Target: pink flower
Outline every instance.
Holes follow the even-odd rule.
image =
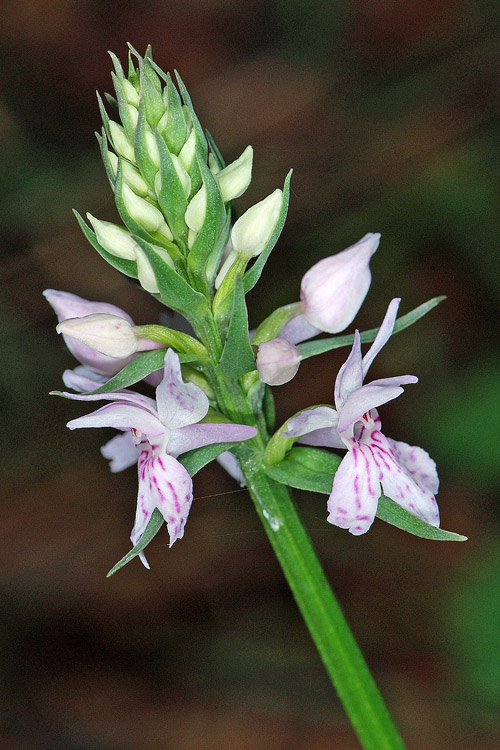
[[[254,437],[258,431],[252,426],[235,424],[200,423],[207,413],[209,406],[208,398],[197,385],[183,382],[178,355],[168,348],[165,357],[164,375],[156,390],[156,400],[128,390],[112,393],[84,395],[65,393],[70,399],[87,401],[108,400],[112,402],[92,413],[69,422],[69,429],[89,427],[113,427],[124,432],[107,443],[103,450],[104,455],[111,460],[111,470],[118,471],[138,461],[139,487],[135,522],[131,537],[134,547],[141,537],[156,507],[163,514],[170,536],[170,545],[182,537],[193,497],[192,478],[177,458],[180,454],[210,444],[222,442],[237,442]],[[141,560],[148,567],[143,554]]]
[[[357,330],[351,353],[338,374],[334,392],[336,409],[324,407],[308,410],[289,420],[286,437],[301,437],[300,442],[348,449],[335,475],[328,503],[328,521],[357,535],[364,533],[369,529],[376,515],[379,499],[382,492],[410,512],[434,526],[439,526],[439,514],[435,498],[439,484],[435,463],[423,449],[387,438],[381,431],[381,422],[376,408],[402,394],[404,385],[417,382],[416,376],[406,375],[380,379],[363,386],[364,379],[373,360],[389,338],[392,332],[400,299],[394,299],[390,304],[383,322],[375,340],[366,355],[362,358],[359,334]]]

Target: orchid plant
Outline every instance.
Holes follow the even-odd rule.
[[[203,131],[181,78],[176,74],[177,84],[154,63],[150,48],[143,57],[131,47],[127,74],[113,53],[115,96],[106,95],[114,120],[99,99],[104,128],[97,138],[122,225],[87,214],[89,224],[76,214],[85,237],[108,263],[140,284],[144,290],[188,322],[179,330],[154,323],[137,326],[126,312],[105,302],[92,302],[66,292],[47,290],[44,294],[58,317],[57,329],[80,365],[64,373],[65,398],[87,402],[106,401],[105,406],[69,422],[68,428],[112,427],[119,432],[101,449],[113,472],[137,465],[138,492],[131,550],[109,571],[110,576],[137,556],[149,567],[143,552],[165,521],[171,545],[183,537],[193,497],[193,475],[214,458],[241,484],[246,486],[325,665],[364,748],[400,748],[404,746],[333,595],[290,496],[289,487],[329,494],[327,521],[356,535],[366,533],[376,517],[411,533],[433,540],[464,540],[462,536],[440,529],[435,496],[439,485],[435,464],[424,450],[383,436],[377,409],[403,393],[403,386],[418,382],[411,374],[364,382],[369,367],[390,336],[414,323],[444,299],[438,296],[398,319],[399,298],[391,301],[380,329],[317,338],[321,333],[338,334],[351,325],[370,287],[370,262],[381,235],[368,233],[352,246],[315,264],[302,279],[300,300],[277,309],[250,333],[245,296],[256,285],[284,224],[288,208],[291,172],[275,191],[233,221],[231,202],[245,191],[251,180],[253,152],[250,146],[227,167],[210,134]],[[307,407],[276,428],[271,388],[293,379],[302,360],[351,344],[351,352],[335,379],[334,406],[321,404]],[[374,342],[362,357],[361,342]],[[329,448],[345,452],[342,458]]]

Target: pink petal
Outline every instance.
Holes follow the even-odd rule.
[[[82,366],[78,366],[72,370],[65,370],[62,377],[65,386],[79,392],[91,391],[96,389],[102,385],[108,380],[107,376],[100,375],[88,367]]]
[[[96,313],[104,313],[118,316],[123,318],[133,325],[133,321],[127,313],[114,305],[103,302],[93,302],[73,294],[56,290],[46,289],[43,294],[56,313],[59,322],[69,318],[82,317]]]
[[[411,446],[406,443],[387,438],[393,453],[396,460],[406,473],[410,475],[419,487],[434,494],[438,492],[439,484],[439,480],[435,463],[425,450],[417,446]]]
[[[235,481],[239,483],[240,487],[246,487],[246,482],[238,461],[234,455],[229,451],[225,451],[215,458],[216,460]]]
[[[133,404],[147,411],[157,417],[156,402],[152,399],[148,397],[130,390],[125,389],[121,391],[97,394],[74,394],[63,391],[63,395],[73,400],[88,401],[93,401],[106,400],[119,402],[123,401],[129,404]]]
[[[101,454],[110,461],[110,470],[114,473],[121,471],[136,464],[138,460],[138,450],[133,440],[131,432],[128,429],[126,432],[117,435],[101,447]]]
[[[286,437],[298,437],[325,428],[329,429],[337,427],[338,416],[336,410],[331,407],[320,406],[312,409],[305,409],[297,415],[289,419],[286,424],[287,429],[282,434]]]
[[[182,379],[179,357],[172,349],[168,349],[165,356],[164,376],[156,391],[158,413],[162,422],[170,429],[177,429],[200,421],[207,414],[209,403],[207,396],[199,387],[192,383],[185,383]]]
[[[394,298],[389,305],[386,314],[375,339],[370,348],[363,358],[362,365],[364,379],[373,361],[382,348],[386,344],[392,333],[397,314],[398,309],[400,302],[400,298]]]
[[[207,445],[222,442],[240,442],[254,437],[257,433],[256,428],[247,425],[216,423],[199,423],[187,425],[172,431],[167,448],[169,453],[176,456],[187,451]]]
[[[344,404],[351,392],[361,387],[363,382],[360,333],[356,330],[354,336],[354,342],[350,353],[346,361],[342,366],[337,376],[334,389],[334,394],[335,404],[338,410],[342,408]]]
[[[352,534],[357,535],[365,533],[370,527],[374,521],[381,492],[378,468],[370,452],[366,446],[356,443],[343,459],[334,476],[332,491],[328,500],[327,506],[329,514],[327,520],[331,523],[342,528],[347,528]]]
[[[184,535],[184,528],[193,498],[192,480],[185,468],[173,457],[164,453],[154,456],[149,445],[142,442],[138,465],[139,485],[138,502],[136,518],[133,534],[137,539],[142,533],[154,507],[158,508],[166,521],[170,539],[170,546]],[[144,518],[144,525],[140,520],[141,514]]]
[[[164,431],[164,427],[157,417],[145,410],[130,403],[114,403],[105,406],[92,413],[70,421],[67,425],[68,429],[87,428],[112,427],[117,429],[124,430],[129,428],[134,429],[148,436],[156,436],[163,435]]]
[[[396,386],[375,386],[370,384],[357,389],[351,393],[347,399],[339,414],[338,429],[339,433],[345,432],[352,424],[360,419],[367,412],[397,397],[403,393],[403,388]]]
[[[339,435],[337,428],[332,427],[330,428],[324,428],[315,430],[299,438],[298,442],[305,445],[314,446],[320,446],[344,449],[347,447],[346,445]]]
[[[297,344],[312,338],[321,332],[321,329],[317,328],[307,321],[307,320],[303,314],[298,314],[282,327],[278,334],[279,338],[284,339],[293,344]]]

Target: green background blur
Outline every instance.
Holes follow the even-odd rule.
[[[288,168],[295,167],[289,219],[259,287],[248,296],[252,326],[277,306],[297,299],[301,276],[312,263],[357,241],[365,232],[382,232],[381,246],[372,261],[373,285],[355,324],[362,328],[378,326],[391,297],[402,296],[402,314],[434,295],[446,294],[449,299],[416,326],[393,339],[373,366],[373,378],[409,372],[421,380],[381,411],[386,434],[426,448],[439,464],[442,527],[469,535],[467,544],[430,542],[412,537],[379,521],[361,539],[326,524],[325,497],[296,493],[298,507],[348,618],[410,748],[493,750],[500,747],[500,519],[497,476],[500,387],[498,360],[500,197],[500,6],[496,1],[364,0],[350,2],[234,0],[105,3],[99,0],[6,0],[1,25],[1,264],[0,268],[2,535],[0,554],[0,703],[3,747],[14,750],[156,750],[353,749],[358,747],[306,632],[248,498],[214,463],[199,475],[185,538],[169,550],[166,530],[150,545],[150,573],[135,561],[108,581],[105,572],[126,552],[135,509],[135,470],[112,476],[98,449],[112,433],[67,431],[64,423],[82,413],[81,405],[47,396],[73,361],[54,329],[55,317],[40,293],[48,286],[125,307],[137,323],[157,321],[159,304],[105,264],[84,240],[70,211],[73,207],[111,221],[117,217],[92,132],[101,128],[94,90],[111,90],[109,48],[124,59],[128,40],[142,52],[150,41],[158,64],[181,72],[203,124],[210,129],[228,162],[250,142],[255,148],[254,182],[236,206],[240,212],[281,185]],[[305,363],[294,381],[276,390],[280,418],[314,402],[330,402],[334,375],[347,354],[341,350]]]

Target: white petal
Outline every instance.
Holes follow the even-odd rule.
[[[357,535],[365,533],[373,523],[377,511],[378,501],[381,493],[378,468],[368,447],[356,443],[343,459],[334,476],[333,486],[327,505],[329,514],[327,520],[331,523],[342,528],[348,528],[352,534]]]
[[[176,456],[187,451],[207,445],[216,443],[229,442],[240,442],[254,437],[257,433],[256,428],[248,425],[217,423],[199,423],[192,424],[173,430],[168,445],[168,452]]]
[[[70,421],[66,424],[69,429],[88,428],[111,427],[122,430],[130,428],[138,431],[148,436],[156,436],[163,435],[164,431],[163,425],[157,418],[147,411],[134,405],[125,403],[114,403],[105,406],[92,413]]]
[[[367,412],[397,397],[403,393],[403,388],[396,386],[374,386],[370,384],[357,389],[350,394],[339,413],[339,418],[338,427],[339,433],[345,432],[351,425],[362,417]]]
[[[396,460],[402,467],[414,480],[422,489],[427,490],[434,494],[438,492],[439,484],[439,480],[435,463],[426,451],[420,447],[416,446],[411,446],[406,443],[387,438]]]
[[[158,412],[161,420],[168,428],[173,430],[199,421],[207,414],[209,403],[207,396],[199,387],[192,383],[184,383],[182,379],[179,357],[172,349],[168,349],[165,356],[164,377],[156,391]]]
[[[370,348],[363,358],[362,369],[363,367],[363,380],[366,375],[373,361],[379,352],[387,342],[392,333],[398,309],[400,302],[400,298],[394,298],[389,305],[386,314],[375,339]]]
[[[359,331],[356,330],[354,336],[354,342],[350,353],[346,361],[342,366],[337,376],[334,389],[334,397],[337,410],[341,410],[351,392],[361,387],[363,382],[361,347]]]
[[[131,432],[129,430],[119,434],[114,437],[103,446],[101,448],[101,454],[110,461],[110,470],[114,473],[121,471],[136,464],[138,460],[138,450],[133,440]]]
[[[330,407],[322,406],[311,409],[306,409],[290,419],[286,423],[287,430],[282,433],[285,437],[298,437],[323,428],[332,428],[337,426],[338,416],[336,410]]]

